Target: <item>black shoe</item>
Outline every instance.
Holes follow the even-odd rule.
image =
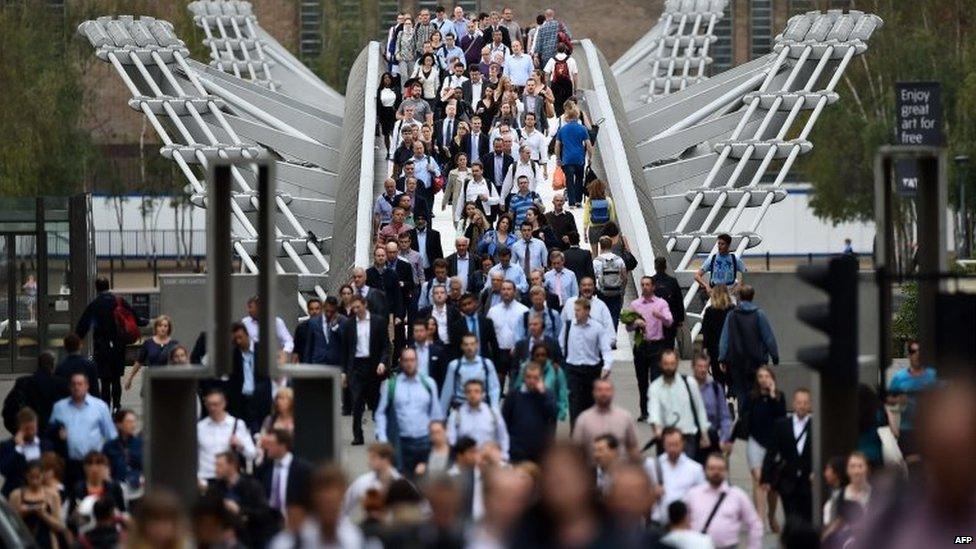
[[[648,417],[649,416],[645,413],[643,414],[642,414],[637,418],[637,422],[642,423],[647,421]]]
[[[364,445],[364,439],[360,437],[361,438],[354,438],[354,439],[351,444],[353,446],[360,446]]]
[[[341,415],[344,417],[351,417],[352,415],[352,414],[351,410],[342,410]]]

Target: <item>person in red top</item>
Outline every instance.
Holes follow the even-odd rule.
[[[667,301],[654,295],[655,285],[652,277],[645,276],[641,278],[641,296],[631,302],[630,308],[641,316],[626,326],[628,331],[642,330],[643,338],[634,348],[634,362],[639,391],[640,415],[638,421],[645,421],[647,417],[647,406],[646,395],[650,382],[660,375],[659,361],[660,353],[666,346],[663,328],[672,326],[673,320]]]
[[[397,242],[399,235],[408,232],[412,229],[405,224],[406,212],[403,208],[398,207],[393,209],[392,217],[392,221],[381,229],[378,234],[377,241],[377,245],[384,245],[388,242]]]

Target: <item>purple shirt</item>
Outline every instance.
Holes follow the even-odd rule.
[[[738,546],[740,530],[748,529],[748,549],[760,549],[763,532],[763,525],[750,499],[742,489],[725,484],[716,489],[706,482],[687,490],[683,499],[687,506],[691,520],[691,530],[701,531],[723,491],[727,494],[714,516],[706,532],[717,547]]]
[[[633,310],[641,315],[645,323],[644,334],[645,340],[650,341],[658,341],[663,339],[663,328],[671,326],[673,319],[668,304],[664,299],[654,296],[649,299],[640,297],[631,302],[630,306]],[[665,319],[662,320],[653,315],[653,311],[657,311]]]

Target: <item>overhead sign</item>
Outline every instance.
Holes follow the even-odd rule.
[[[941,84],[934,82],[898,82],[896,86],[896,107],[897,112],[896,127],[896,134],[897,144],[904,145],[943,146],[942,123]]]

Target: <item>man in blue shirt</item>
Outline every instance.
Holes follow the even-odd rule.
[[[695,274],[695,279],[707,292],[711,292],[712,285],[725,284],[731,293],[737,291],[742,279],[742,273],[746,271],[745,263],[733,253],[729,252],[732,239],[730,235],[722,233],[717,237],[717,253],[706,260]],[[710,273],[709,281],[705,281],[704,276],[706,272]]]
[[[511,247],[512,257],[513,262],[522,267],[527,279],[530,276],[532,271],[537,269],[544,270],[548,262],[548,255],[545,243],[541,240],[534,237],[532,233],[533,227],[531,222],[527,221],[522,221],[520,229],[522,238],[518,239]]]
[[[417,351],[407,347],[401,353],[399,364],[400,372],[384,382],[380,392],[380,401],[375,415],[377,441],[390,443],[396,449],[396,464],[401,473],[408,477],[413,478],[417,464],[426,461],[431,447],[428,431],[431,421],[439,420],[444,418],[438,395],[438,389],[434,380],[418,371]]]
[[[477,379],[485,383],[489,405],[498,406],[501,392],[498,375],[492,360],[478,355],[478,340],[473,333],[468,333],[462,336],[461,344],[462,356],[449,363],[441,393],[441,408],[446,411],[459,406],[465,399],[463,392],[465,384],[470,380]]]
[[[528,290],[528,281],[525,273],[521,266],[513,263],[512,250],[506,247],[499,247],[496,253],[500,262],[490,269],[489,276],[494,273],[501,273],[506,281],[509,281],[515,284],[516,288],[519,292],[524,292]]]
[[[86,375],[80,372],[72,375],[69,382],[70,396],[56,402],[51,415],[50,423],[59,425],[59,437],[67,443],[68,463],[66,485],[71,485],[82,476],[82,460],[86,454],[93,451],[100,452],[107,441],[117,438],[118,434],[112,419],[110,411],[106,403],[100,399],[92,397],[88,392],[89,386]]]
[[[888,404],[897,405],[901,408],[898,443],[905,457],[918,453],[915,441],[914,422],[917,411],[917,400],[920,393],[934,386],[937,382],[937,375],[935,369],[921,365],[918,342],[910,341],[908,345],[909,366],[898,371],[891,378],[888,389]]]
[[[456,39],[454,33],[449,33],[443,36],[445,44],[434,54],[437,56],[439,65],[442,71],[446,71],[449,67],[453,68],[455,62],[465,63],[464,51],[456,44]]]
[[[589,138],[589,132],[579,121],[579,109],[573,105],[565,110],[566,123],[560,128],[556,135],[555,153],[558,165],[562,168],[566,179],[566,194],[571,207],[580,207],[582,202],[584,167],[589,156],[592,152],[592,144]]]

